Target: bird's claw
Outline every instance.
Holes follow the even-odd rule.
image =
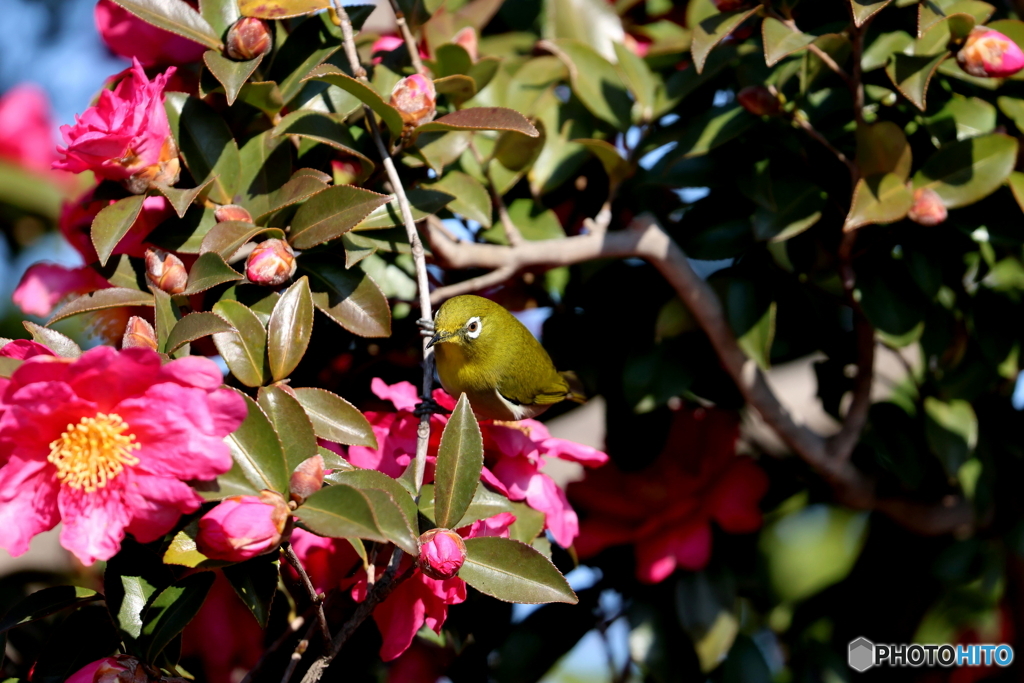
[[[442,407],[432,398],[423,399],[414,409],[413,413],[418,417],[422,419],[425,415],[438,414],[445,415],[449,415],[450,411]]]
[[[432,320],[421,318],[416,321],[417,326],[419,327],[421,336],[427,337],[429,338],[434,336],[435,332],[435,326]]]

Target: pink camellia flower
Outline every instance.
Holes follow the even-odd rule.
[[[586,467],[597,467],[608,461],[608,455],[590,447],[552,437],[545,426],[536,420],[527,419],[516,422],[482,421],[480,425],[484,442],[485,465],[482,477],[483,483],[514,501],[523,501],[529,506],[545,514],[546,526],[558,544],[568,548],[578,533],[578,519],[564,493],[552,479],[541,471],[549,457],[580,463]],[[412,412],[419,401],[417,389],[407,381],[389,385],[375,377],[370,388],[379,398],[392,401],[398,412],[365,411],[379,444],[377,449],[354,445],[348,448],[348,460],[359,467],[378,470],[393,477],[399,477],[415,457],[417,418]],[[432,482],[434,462],[446,416],[431,415],[431,439],[428,451],[427,483]],[[456,403],[445,391],[434,390],[433,398],[442,407],[452,411]]]
[[[476,29],[471,26],[466,26],[457,32],[453,37],[451,43],[462,46],[467,52],[474,63],[478,58],[478,41]]]
[[[140,660],[128,655],[117,655],[111,657],[107,657],[88,664],[66,679],[67,683],[185,683],[186,679],[176,677],[162,676],[157,669],[145,666]]]
[[[6,159],[34,172],[47,172],[56,158],[53,147],[52,125],[49,103],[45,94],[40,88],[34,85],[19,85],[4,94],[0,99],[0,158]]]
[[[103,40],[112,52],[122,57],[137,60],[144,67],[167,65],[179,65],[201,60],[206,47],[173,33],[161,29],[141,19],[109,0],[99,0],[95,8],[95,20],[97,28]]]
[[[295,273],[297,269],[297,262],[293,251],[286,241],[275,238],[271,238],[257,244],[246,261],[246,275],[251,283],[272,286],[279,286],[288,281]]]
[[[172,185],[177,180],[179,171],[178,152],[173,139],[164,107],[164,90],[168,79],[174,71],[173,66],[150,82],[138,60],[134,60],[133,65],[113,90],[103,90],[96,105],[77,116],[75,126],[62,126],[61,131],[67,146],[56,149],[64,158],[55,162],[52,167],[76,173],[91,170],[100,178],[123,182],[130,191],[142,194],[154,181]]]
[[[196,540],[198,550],[211,559],[234,562],[240,562],[273,551],[280,545],[290,519],[290,510],[284,498],[278,493],[264,489],[259,496],[245,495],[228,497],[199,520],[199,530]]]
[[[13,374],[0,398],[0,545],[16,557],[28,550],[30,539],[62,522],[60,543],[86,565],[116,555],[126,532],[144,544],[155,540],[172,529],[182,514],[196,511],[203,498],[185,482],[212,479],[229,470],[233,462],[224,438],[238,427],[248,412],[243,398],[233,391],[221,388],[222,375],[214,363],[203,357],[187,357],[161,365],[160,355],[148,349],[117,350],[98,346],[73,359],[39,356],[27,359]]]
[[[187,625],[182,633],[182,657],[186,662],[185,666],[195,673],[204,673],[207,683],[236,683],[257,664],[263,651],[263,630],[250,611],[240,599],[221,571],[215,571],[216,578],[202,606],[194,619]],[[192,667],[198,663],[198,669]]]
[[[948,211],[939,195],[931,188],[923,187],[915,190],[913,196],[913,204],[906,217],[922,226],[935,226],[945,221],[948,216]]]
[[[731,533],[751,533],[761,526],[761,515],[758,505],[768,488],[768,476],[749,458],[736,456],[735,447],[739,432],[739,417],[734,411],[682,408],[675,416],[665,450],[651,466],[638,472],[622,472],[611,464],[569,487],[569,497],[586,512],[576,548],[581,558],[590,557],[611,546],[635,544],[638,578],[645,583],[657,583],[668,577],[678,567],[699,571],[710,559],[712,536],[710,523],[713,519],[722,529]]]
[[[13,303],[25,314],[44,317],[48,316],[60,301],[72,294],[85,294],[111,285],[90,267],[70,268],[46,262],[32,265],[27,269],[12,296]]]
[[[969,35],[963,46],[957,54],[957,60],[961,68],[969,74],[979,77],[1009,77],[1024,68],[1024,53],[1014,41],[1000,32],[983,27],[976,27]]]
[[[443,529],[430,529],[419,538],[420,550],[417,564],[421,571],[430,578],[442,580],[449,579],[456,575],[466,559],[466,546],[461,536],[451,530]]]
[[[395,35],[384,35],[377,39],[371,47],[372,59],[373,64],[378,64],[382,61],[383,57],[381,53],[394,51],[395,49],[404,48],[404,40],[401,36]],[[421,45],[418,49],[418,53],[421,59],[426,59],[430,57]]]
[[[400,80],[394,87],[391,94],[390,103],[400,114],[407,129],[413,129],[432,120],[436,113],[436,92],[433,81],[418,73]]]

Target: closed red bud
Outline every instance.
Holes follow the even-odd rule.
[[[290,477],[289,489],[291,500],[301,505],[308,497],[322,488],[325,473],[322,455],[317,455],[304,461],[297,466]]]
[[[246,495],[227,497],[198,521],[199,530],[196,540],[198,550],[209,558],[234,562],[239,562],[275,550],[284,538],[291,516],[291,511],[284,499],[279,493],[264,489],[259,496]]]
[[[983,27],[979,27],[972,30],[963,46],[957,54],[957,60],[961,68],[969,74],[979,77],[1006,77],[1012,75],[1024,68],[1024,52],[1012,39],[997,31]]]
[[[158,249],[150,248],[145,253],[146,276],[150,283],[160,289],[170,294],[179,294],[185,290],[188,278],[188,274],[182,261],[176,256]]]
[[[252,215],[243,207],[238,205],[231,204],[219,206],[214,210],[214,215],[217,222],[236,221],[251,223],[253,222]]]
[[[476,30],[471,26],[467,26],[456,33],[451,42],[462,47],[466,50],[470,57],[475,62],[478,58],[478,40]]]
[[[749,4],[749,0],[712,0],[713,3],[720,12],[725,12],[737,10]]]
[[[272,238],[257,244],[249,256],[246,265],[246,275],[250,282],[270,286],[277,286],[285,283],[294,275],[297,269],[297,264],[294,253],[289,245],[283,240]]]
[[[332,160],[331,164],[332,168],[334,184],[337,186],[354,184],[358,179],[362,171],[362,167],[359,161],[354,158],[348,158],[339,160]]]
[[[755,116],[775,116],[781,113],[781,103],[778,97],[766,87],[761,85],[753,85],[742,89],[737,95],[737,100],[744,109]]]
[[[272,46],[272,37],[268,25],[262,20],[251,17],[244,17],[236,22],[228,32],[226,41],[228,57],[238,60],[250,60],[268,52]]]
[[[400,80],[393,89],[389,103],[398,110],[401,115],[407,129],[415,128],[432,120],[436,113],[436,92],[433,82],[419,73]]]
[[[935,226],[947,220],[948,212],[940,196],[932,188],[918,188],[913,194],[913,205],[908,213],[908,218],[916,223],[927,226]]]
[[[453,531],[445,529],[433,529],[422,534],[419,540],[420,549],[418,560],[418,565],[425,575],[431,578],[442,580],[449,579],[457,575],[466,558],[466,546],[461,536]]]
[[[122,341],[122,349],[133,348],[146,348],[156,351],[158,348],[158,341],[153,326],[144,319],[137,316],[133,316],[129,318]]]

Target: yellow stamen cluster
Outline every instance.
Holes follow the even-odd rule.
[[[136,443],[134,434],[124,434],[129,427],[119,415],[99,413],[92,417],[83,417],[78,424],[69,424],[60,437],[49,444],[51,450],[47,460],[56,467],[56,479],[62,484],[91,493],[104,486],[122,472],[126,466],[135,466],[140,461],[130,453],[140,448],[140,444]]]

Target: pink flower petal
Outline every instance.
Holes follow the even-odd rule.
[[[90,565],[99,560],[108,560],[117,553],[131,519],[131,513],[125,502],[122,475],[106,486],[90,493],[62,486],[57,496],[62,523],[60,538],[61,545],[73,553],[84,565]]]
[[[82,294],[108,287],[108,283],[93,270],[87,267],[72,269],[49,263],[37,263],[27,269],[12,296],[12,301],[25,314],[43,317],[49,316],[57,304],[71,294]]]
[[[393,385],[387,385],[381,378],[374,378],[371,382],[371,391],[382,400],[390,400],[398,411],[412,411],[419,402],[419,394],[415,386],[408,382],[399,382]]]
[[[31,540],[35,535],[53,528],[59,520],[52,466],[44,460],[26,460],[12,456],[0,470],[0,547],[5,549],[13,556],[19,556],[27,551]]]
[[[132,511],[132,519],[126,530],[142,543],[149,543],[156,540],[170,531],[177,523],[181,515],[191,513],[198,509],[204,499],[193,489],[183,482],[165,477],[156,477],[136,470],[131,475],[125,487],[125,501]]]
[[[704,568],[710,558],[711,546],[711,529],[706,523],[698,523],[689,527],[666,534],[638,544],[636,549],[637,563],[637,575],[640,581],[647,583],[657,583],[667,578],[678,566],[695,571]]]
[[[759,502],[768,490],[769,482],[765,472],[749,458],[742,457],[736,459],[733,465],[717,483],[709,497],[708,506],[711,515],[723,529],[731,533],[749,533],[761,528],[762,520]]]

